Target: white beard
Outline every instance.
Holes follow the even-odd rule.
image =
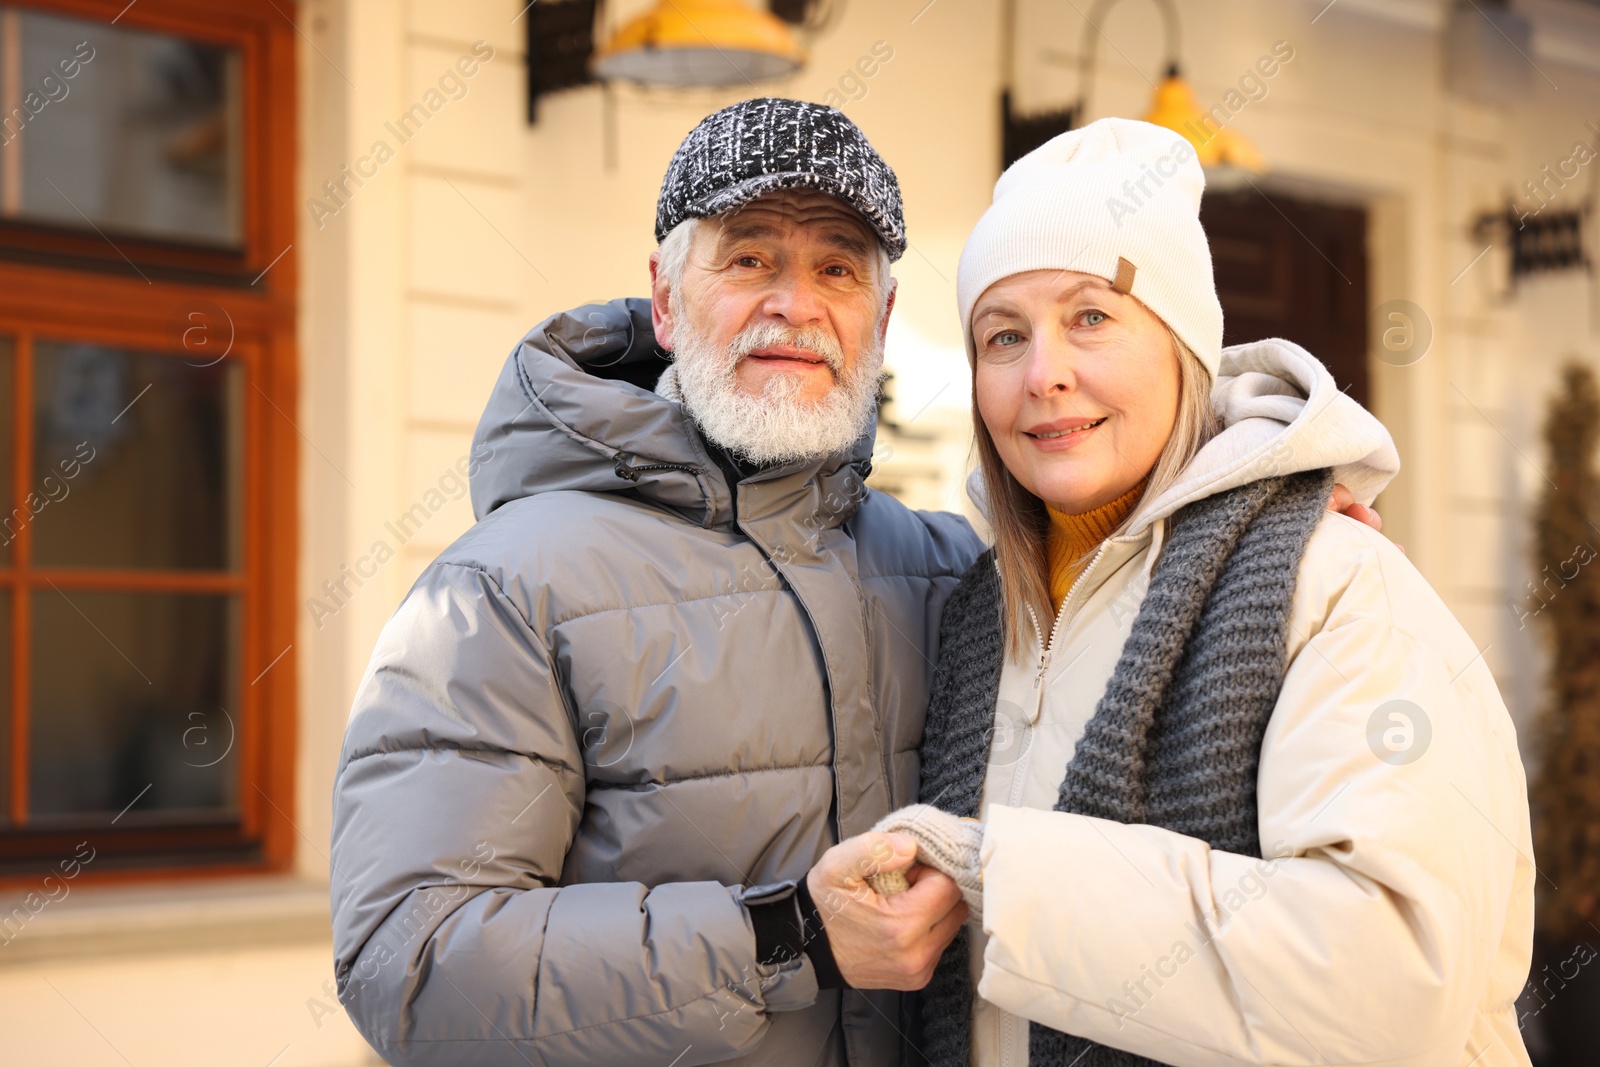
[[[844,370],[844,356],[836,338],[820,327],[796,328],[768,322],[753,325],[740,332],[726,348],[718,347],[689,325],[675,292],[672,309],[677,327],[674,350],[675,383],[681,404],[709,439],[742,460],[765,465],[818,460],[849,448],[868,431],[875,408],[883,356],[883,342],[876,338],[851,369]],[[751,351],[776,344],[792,345],[823,356],[834,373],[835,386],[816,401],[800,398],[801,381],[782,373],[768,378],[758,396],[742,393],[735,374],[739,361]]]

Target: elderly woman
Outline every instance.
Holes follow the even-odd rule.
[[[949,948],[922,996],[917,1049],[933,1065],[1362,1064],[1408,1067],[1527,1064],[1513,1006],[1529,968],[1534,880],[1524,779],[1512,724],[1478,648],[1400,551],[1364,525],[1323,509],[1335,477],[1368,502],[1399,467],[1388,435],[1303,348],[1276,339],[1222,349],[1222,319],[1198,208],[1204,178],[1188,144],[1168,130],[1113,118],[1058,137],[1008,169],[961,257],[958,294],[972,364],[977,438],[995,547],[968,572],[946,611],[923,752],[922,800],[880,826],[918,839],[921,859],[961,883],[974,920]]]

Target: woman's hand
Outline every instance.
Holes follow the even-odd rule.
[[[961,891],[972,921],[980,925],[982,921],[983,888],[981,867],[982,825],[977,819],[959,817],[927,804],[913,804],[902,808],[881,819],[873,828],[875,832],[910,835],[917,843],[919,861],[953,879]],[[909,881],[897,872],[878,872],[868,876],[867,883],[885,897],[907,890]]]
[[[828,941],[840,973],[851,986],[862,989],[919,990],[927,984],[942,953],[968,917],[959,887],[948,877],[925,866],[909,870],[917,855],[917,842],[906,834],[866,833],[843,842],[828,850],[807,875],[807,887],[826,928]],[[880,896],[867,883],[867,877],[906,869],[911,889],[890,897]]]

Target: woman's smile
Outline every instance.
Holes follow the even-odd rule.
[[[1087,441],[1096,430],[1107,422],[1108,416],[1093,420],[1065,419],[1039,424],[1023,431],[1023,435],[1030,439],[1035,448],[1043,452],[1057,452],[1078,447]]]

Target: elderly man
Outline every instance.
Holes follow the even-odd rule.
[[[875,838],[827,851],[915,797],[920,736],[943,602],[982,546],[959,517],[917,513],[865,487],[886,326],[895,292],[888,266],[906,247],[895,175],[842,113],[815,104],[751,100],[710,116],[684,140],[660,195],[651,300],[621,300],[554,317],[531,332],[510,357],[476,433],[475,526],[425,572],[383,632],[356,700],[335,789],[333,901],[339,993],[356,1025],[390,1062],[410,1064],[890,1064],[899,1057],[899,1003],[890,989],[918,989],[966,914],[955,886],[931,871],[909,892],[885,901],[862,888],[865,875],[911,863],[910,840]]]
[[[895,1064],[906,1040],[895,991],[921,988],[967,912],[949,878],[918,866],[910,892],[880,898],[865,877],[910,866],[916,846],[907,836],[864,835],[881,816],[917,798],[917,755],[944,602],[982,545],[962,518],[911,511],[865,486],[886,324],[896,296],[888,265],[906,248],[897,179],[851,122],[830,107],[763,98],[718,111],[688,135],[669,166],[658,206],[651,298],[582,308],[541,323],[510,356],[475,435],[472,492],[478,523],[428,568],[384,630],[356,700],[336,781],[332,889],[339,995],[362,1033],[394,1064]]]

